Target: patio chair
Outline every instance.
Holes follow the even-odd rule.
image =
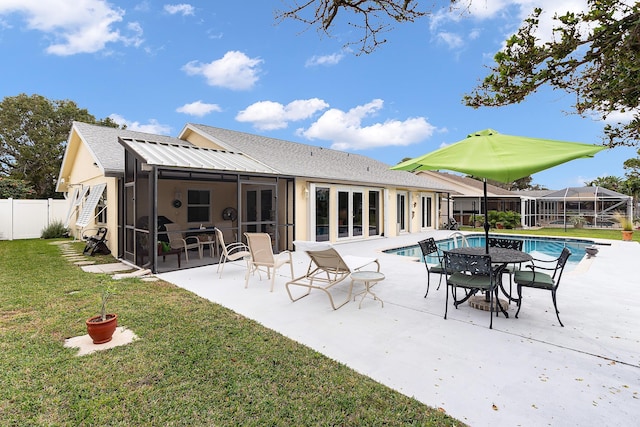
[[[517,285],[518,299],[517,301],[518,309],[515,315],[517,319],[521,308],[522,296],[522,288],[527,287],[547,290],[551,292],[554,308],[559,322],[562,327],[564,326],[560,319],[558,310],[556,293],[559,286],[561,277],[566,263],[571,254],[570,250],[565,247],[558,258],[554,260],[547,260],[533,259],[533,264],[524,266],[530,270],[524,270],[516,271],[514,275],[514,281]]]
[[[84,240],[87,242],[83,251],[84,255],[94,256],[96,254],[101,254],[108,255],[112,253],[106,244],[107,240],[106,237],[108,229],[105,227],[97,227],[95,235],[84,235],[89,230],[85,230],[82,235]]]
[[[219,228],[215,228],[216,241],[221,249],[221,255],[218,264],[219,277],[221,278],[226,261],[235,261],[241,259],[248,259],[251,255],[248,246],[241,242],[234,242],[227,245],[225,243],[223,232]]]
[[[328,296],[332,309],[336,310],[351,300],[353,286],[353,280],[349,286],[346,299],[338,305],[334,303],[333,295],[328,290],[349,278],[352,272],[359,271],[366,266],[375,263],[377,267],[376,272],[380,271],[379,261],[375,258],[346,255],[342,257],[331,244],[326,242],[294,241],[295,249],[303,251],[311,258],[305,274],[286,283],[288,295],[293,302],[297,301],[309,295],[312,289],[322,290]],[[305,294],[295,297],[291,294],[291,286],[300,286],[308,289]]]
[[[444,253],[446,281],[448,289],[450,287],[455,309],[479,291],[486,292],[489,298],[489,307],[494,307],[494,298],[497,305],[501,304],[498,298],[499,281],[498,276],[501,272],[502,267],[494,267],[491,262],[491,257],[487,255],[464,254],[445,251]],[[457,288],[461,288],[465,290],[465,296],[459,300],[457,297]],[[447,317],[449,293],[447,288],[444,319],[448,318]],[[492,329],[493,312],[498,310],[490,309],[490,329]],[[500,306],[501,311],[506,312]]]
[[[437,290],[439,290],[443,276],[445,272],[443,257],[436,243],[434,238],[428,238],[418,242],[420,248],[423,256],[424,262],[427,272],[427,289],[424,298],[426,298],[428,294],[430,285],[430,277],[431,273],[440,274]],[[438,260],[437,264],[431,264],[430,266],[426,259],[430,256],[435,256]]]
[[[519,239],[499,238],[494,237],[490,237],[488,241],[490,247],[494,247],[517,250],[522,252],[523,244],[523,240]],[[509,299],[512,301],[517,301],[511,297],[512,293],[513,276],[515,272],[520,269],[520,264],[512,263],[514,264],[509,264],[503,269],[503,273],[509,274],[509,281],[510,285],[509,290]]]
[[[251,258],[248,261],[248,268],[245,279],[245,288],[248,287],[249,275],[257,271],[261,280],[260,270],[264,269],[267,274],[267,278],[271,278],[271,286],[270,291],[273,292],[275,281],[276,270],[284,265],[289,264],[292,279],[294,275],[291,254],[289,251],[284,251],[276,255],[273,252],[271,236],[267,233],[249,233],[247,232],[243,234],[246,238]]]
[[[185,253],[185,258],[186,262],[189,262],[188,252],[192,249],[198,249],[199,259],[203,259],[203,251],[199,239],[195,236],[185,237],[183,233],[180,230],[181,225],[174,223],[165,224],[166,231],[169,241],[169,243],[172,249],[183,249]]]
[[[229,220],[220,221],[213,224],[215,229],[220,229],[223,235],[226,242],[232,243],[238,241],[238,237],[236,231],[233,226],[233,222]]]

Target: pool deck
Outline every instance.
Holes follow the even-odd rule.
[[[635,425],[640,416],[640,246],[637,242],[605,241],[596,257],[583,260],[575,269],[564,274],[558,293],[558,305],[564,328],[558,324],[549,292],[525,289],[523,305],[518,320],[514,316],[516,308],[513,304],[508,308],[509,318],[495,317],[489,330],[489,313],[463,305],[456,309],[450,304],[447,320],[443,319],[445,304],[445,285],[436,291],[439,275],[432,274],[429,297],[423,298],[426,287],[426,271],[424,265],[410,258],[383,253],[385,249],[411,245],[424,237],[446,238],[451,231],[437,231],[392,238],[383,238],[335,245],[342,255],[377,256],[386,278],[372,288],[385,304],[367,297],[358,309],[359,299],[333,311],[325,294],[317,290],[295,303],[289,299],[285,288],[287,267],[279,269],[274,292],[269,292],[270,280],[251,276],[248,289],[244,287],[245,266],[239,262],[227,264],[221,280],[214,265],[158,274],[159,277],[254,320],[406,395],[437,408],[472,426],[606,425],[611,426]],[[302,275],[309,259],[303,252],[293,252],[295,274]]]

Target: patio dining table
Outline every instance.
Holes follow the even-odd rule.
[[[517,264],[532,261],[532,256],[523,251],[512,249],[496,247],[489,247],[489,254],[492,264],[499,264],[505,267],[509,264]],[[483,245],[482,247],[461,247],[450,249],[449,252],[463,254],[478,255],[482,255],[486,254],[486,249]],[[481,302],[477,300],[470,300],[470,305],[475,308],[486,310],[495,309],[495,307],[489,307],[489,295],[486,293]],[[510,293],[505,290],[502,280],[502,274],[498,280],[501,291],[509,301],[517,301],[517,299],[512,297]],[[506,317],[509,315],[503,310],[502,310]],[[502,304],[497,305],[502,309]]]

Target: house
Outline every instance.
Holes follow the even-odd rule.
[[[449,195],[449,214],[440,220],[445,223],[448,217],[452,217],[459,223],[465,225],[474,225],[475,216],[484,213],[483,182],[479,180],[465,176],[437,171],[419,171],[417,174],[438,182],[452,189]],[[535,198],[528,197],[487,183],[487,191],[488,211],[494,210],[499,211],[513,211],[521,214],[521,225],[525,227],[534,224],[533,219],[528,215],[535,203]],[[442,200],[441,204],[446,204],[446,200]],[[447,211],[443,209],[442,213],[446,215]]]
[[[451,191],[446,185],[408,172],[390,170],[388,165],[361,155],[197,124],[187,124],[176,138],[75,122],[71,128],[56,190],[67,193],[70,207],[67,221],[76,236],[100,224],[108,228],[108,244],[113,253],[130,262],[158,270],[157,241],[167,239],[166,224],[173,223],[183,236],[203,234],[215,226],[225,232],[227,242],[241,240],[243,232],[269,232],[276,251],[292,249],[294,239],[336,242],[412,233],[438,228],[440,194]]]
[[[596,227],[609,227],[615,224],[615,213],[620,213],[633,219],[633,197],[597,186],[571,187],[560,190],[539,190],[511,191],[487,184],[488,211],[513,211],[521,214],[521,227],[550,226],[564,226],[571,223],[573,217],[584,217],[587,224]],[[452,217],[459,223],[465,225],[474,225],[474,216],[484,212],[483,189],[483,181],[455,174],[435,171],[420,171],[419,174],[451,188],[451,194],[441,193],[443,206],[449,206],[449,215],[446,209],[441,209],[443,223],[447,217]]]
[[[598,186],[587,186],[585,187],[569,187],[561,190],[540,192],[521,191],[516,193],[524,197],[534,198],[536,202],[533,214],[535,218],[536,224],[545,226],[554,225],[566,226],[568,224],[572,224],[572,220],[576,217],[583,217],[586,225],[597,227],[611,227],[616,223],[615,218],[617,212],[629,218],[634,218],[633,197]]]

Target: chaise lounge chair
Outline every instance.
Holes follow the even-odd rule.
[[[286,287],[290,298],[294,302],[310,294],[312,289],[318,289],[326,293],[334,310],[341,307],[351,299],[353,287],[353,280],[349,286],[346,299],[337,306],[329,289],[347,279],[353,271],[357,271],[370,264],[375,263],[377,267],[376,271],[380,271],[379,261],[375,258],[352,256],[341,256],[331,244],[323,242],[294,241],[295,249],[305,251],[310,258],[310,262],[305,274],[286,283]],[[291,292],[291,286],[299,286],[307,288],[307,292],[294,298]]]

